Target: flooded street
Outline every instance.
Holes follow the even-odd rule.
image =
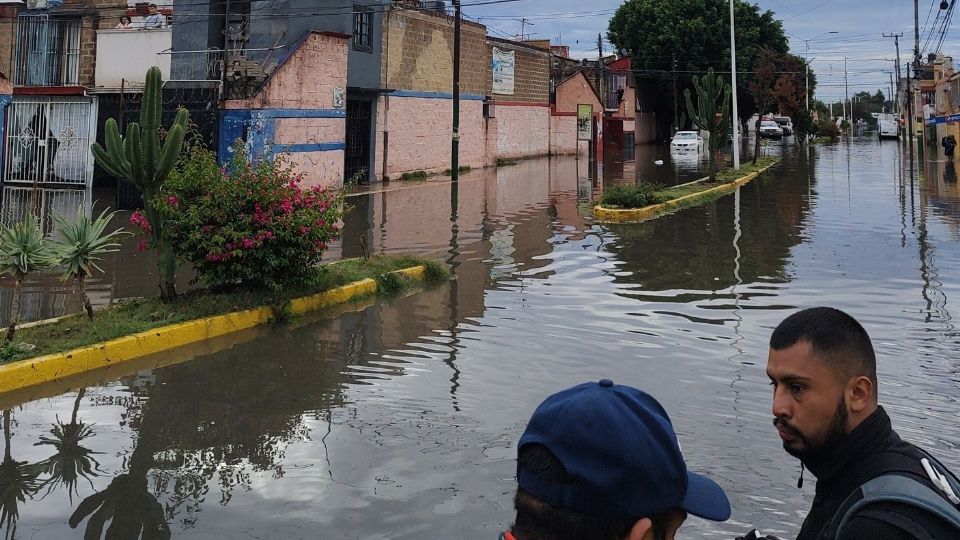
[[[418,185],[391,184],[348,200],[355,208],[345,222],[343,247],[331,256],[414,252],[449,261],[456,280],[424,292],[342,308],[332,317],[303,318],[288,326],[261,328],[149,361],[161,368],[91,378],[86,389],[49,388],[1,402],[8,424],[3,482],[14,476],[25,495],[15,523],[16,538],[81,538],[112,515],[116,538],[135,538],[131,531],[169,527],[174,538],[495,538],[512,520],[516,442],[534,408],[545,396],[575,383],[606,378],[647,390],[662,402],[672,417],[689,466],[716,479],[730,494],[734,519],[721,525],[691,517],[679,538],[734,538],[755,526],[784,538],[795,536],[813,497],[814,481],[797,490],[800,463],[785,453],[770,420],[771,391],[764,371],[769,334],[781,320],[796,309],[829,304],[859,317],[873,337],[879,360],[880,398],[901,435],[929,449],[953,468],[960,468],[960,427],[956,422],[960,381],[958,333],[951,314],[960,310],[960,190],[952,163],[928,163],[913,180],[897,144],[866,137],[800,151],[785,145],[783,163],[732,196],[639,225],[602,226],[591,223],[589,202],[602,187],[585,178],[586,165],[571,158],[526,161],[494,171],[472,171],[456,187],[441,181]],[[636,162],[601,167],[612,182],[648,173],[657,152],[640,147]],[[145,255],[111,263],[139,273],[131,284],[152,283]],[[699,172],[671,167],[662,183],[693,180]],[[50,315],[59,309],[37,295],[35,312]],[[79,465],[79,478],[63,473],[65,464]],[[103,286],[104,295],[121,295],[122,286]]]

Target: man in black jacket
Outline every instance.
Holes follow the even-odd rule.
[[[777,327],[771,338],[767,370],[773,389],[773,408],[774,422],[786,451],[797,458],[817,479],[815,499],[797,540],[908,539],[960,539],[960,530],[947,519],[916,504],[884,500],[863,506],[849,516],[847,511],[863,492],[862,485],[882,475],[895,474],[921,482],[920,495],[949,500],[948,490],[935,483],[925,467],[943,467],[920,449],[902,440],[892,429],[890,419],[877,400],[876,360],[870,339],[863,327],[849,315],[831,308],[813,308],[791,315]],[[841,530],[840,523],[845,516],[847,520]],[[804,481],[801,468],[800,487]]]

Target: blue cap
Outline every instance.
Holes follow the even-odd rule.
[[[725,521],[731,514],[730,504],[722,488],[710,479],[687,470],[674,429],[665,410],[653,397],[637,389],[604,380],[595,383],[584,383],[550,396],[536,410],[518,444],[518,450],[529,444],[542,444],[559,460],[573,482],[559,483],[542,480],[537,474],[518,463],[518,483],[521,488],[543,502],[582,513],[611,518],[640,519],[676,509],[710,520]]]

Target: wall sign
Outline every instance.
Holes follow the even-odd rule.
[[[593,140],[593,106],[589,104],[579,104],[577,107],[577,131],[578,141],[589,141]]]
[[[514,51],[505,51],[494,47],[492,56],[493,94],[513,95],[515,88],[515,71],[516,59]]]

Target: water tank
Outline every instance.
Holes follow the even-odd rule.
[[[446,13],[446,2],[443,0],[425,0],[421,2],[421,9],[429,11],[434,11],[444,13]]]

